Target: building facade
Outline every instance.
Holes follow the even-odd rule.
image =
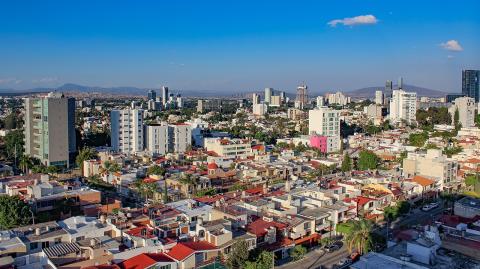
[[[332,152],[339,151],[341,146],[340,131],[340,112],[331,108],[326,107],[322,107],[309,111],[309,135],[327,136],[327,152]]]
[[[456,111],[458,110],[459,119],[459,123],[461,123],[462,127],[466,127],[466,128],[475,126],[475,112],[476,106],[475,101],[473,98],[469,97],[461,97],[459,98],[458,98],[453,101],[453,105],[449,108],[449,111],[452,117],[452,125],[456,124],[455,123],[454,120]]]
[[[143,115],[144,110],[140,109],[126,109],[122,110],[111,110],[111,145],[114,151],[126,153],[134,153],[138,152],[143,151],[144,146]]]
[[[474,98],[475,102],[480,102],[480,70],[462,70],[462,94],[469,97]]]
[[[394,90],[392,95],[392,99],[390,101],[390,120],[394,123],[399,123],[403,120],[410,124],[416,122],[417,98],[417,92],[406,92],[402,90]]]
[[[25,137],[25,154],[39,159],[43,164],[48,166],[52,165],[62,167],[71,167],[74,163],[74,154],[76,150],[75,117],[75,98],[65,98],[61,93],[49,93],[46,97],[30,98],[25,98],[25,127],[24,131]]]

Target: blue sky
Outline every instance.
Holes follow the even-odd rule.
[[[461,90],[461,69],[480,69],[480,1],[473,0],[437,1],[387,1],[383,0],[319,1],[180,1],[88,1],[25,1],[17,0],[0,2],[0,88],[26,89],[33,87],[54,87],[67,82],[95,86],[132,86],[156,88],[166,84],[175,90],[249,91],[272,87],[279,90],[293,91],[298,84],[305,81],[313,91],[349,90],[368,86],[383,85],[385,80],[404,76],[405,83],[453,92]]]

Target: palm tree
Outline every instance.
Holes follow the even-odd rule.
[[[33,162],[30,156],[28,155],[22,155],[20,158],[20,160],[19,165],[22,170],[25,173],[23,174],[27,174],[28,170],[33,166]]]
[[[82,175],[83,175],[83,163],[85,160],[89,160],[93,159],[97,157],[97,153],[95,149],[94,148],[86,147],[82,149],[81,148],[76,158],[76,164],[79,168],[80,167]]]
[[[372,226],[371,222],[367,220],[362,219],[354,222],[352,228],[347,235],[345,240],[350,253],[355,249],[361,255],[367,252],[370,247],[371,240],[370,239],[373,226]]]

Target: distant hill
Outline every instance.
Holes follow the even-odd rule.
[[[418,97],[444,97],[447,93],[442,91],[425,88],[412,85],[404,85],[404,90],[407,91],[416,92]],[[380,90],[384,91],[384,86],[379,86],[377,87],[368,87],[355,90],[351,91],[345,92],[348,96],[354,97],[373,98],[375,95],[375,91]],[[397,87],[395,84],[394,89]]]
[[[36,88],[24,90],[4,89],[0,89],[0,95],[16,95],[29,93],[48,92],[52,91],[67,92],[96,93],[139,96],[143,96],[147,95],[147,91],[153,88],[142,88],[125,86],[113,87],[108,87],[88,86],[68,83],[58,87],[46,88]],[[234,93],[230,92],[221,92],[210,90],[181,90],[170,89],[170,93],[176,94],[178,93],[183,96],[194,97],[224,97],[251,98],[252,92],[238,92]],[[356,98],[373,98],[375,95],[375,91],[379,89],[383,90],[384,86],[380,86],[376,87],[367,87],[350,91],[344,91],[346,95]],[[417,92],[418,96],[437,97],[442,97],[446,95],[446,92],[410,85],[405,85],[405,90],[410,91]],[[313,97],[325,94],[325,92],[311,92],[309,97]],[[295,98],[296,94],[291,92],[286,92],[286,96],[291,99]],[[158,97],[161,94],[160,89],[156,89]],[[256,92],[262,96],[263,96],[263,91]]]

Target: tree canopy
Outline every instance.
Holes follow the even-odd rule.
[[[30,207],[26,203],[21,200],[19,196],[14,196],[2,195],[0,198],[0,230],[4,230],[26,225],[30,223],[31,217]]]
[[[379,157],[374,153],[372,151],[364,150],[360,152],[359,157],[357,164],[359,170],[366,170],[375,169],[379,166],[380,161]]]

